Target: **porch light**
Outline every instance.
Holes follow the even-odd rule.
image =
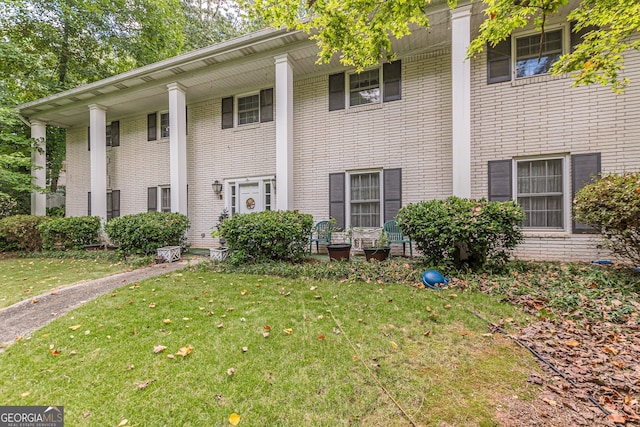
[[[215,180],[212,186],[214,193],[220,198],[218,199],[222,199],[222,192],[223,184],[218,181],[219,180]]]

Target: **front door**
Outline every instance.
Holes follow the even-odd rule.
[[[261,202],[260,194],[259,183],[254,183],[239,184],[239,200],[238,213],[246,213],[259,212],[263,210],[263,205]]]

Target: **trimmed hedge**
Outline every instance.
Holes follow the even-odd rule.
[[[502,263],[507,260],[511,251],[523,238],[521,224],[524,218],[524,213],[519,205],[512,201],[504,202],[490,202],[485,199],[463,199],[456,197],[450,197],[444,200],[431,200],[405,206],[399,212],[396,219],[401,230],[412,239],[428,261],[436,264],[444,262],[460,267],[466,264],[472,268],[480,268],[489,263]]]
[[[244,262],[254,262],[272,260],[298,261],[303,258],[306,252],[313,223],[313,217],[308,214],[303,214],[296,211],[265,211],[256,213],[244,214],[238,214],[223,221],[220,226],[220,233],[225,238],[230,251],[230,260],[235,263]]]
[[[16,215],[0,219],[0,251],[22,251],[33,252],[42,250],[42,240],[38,225],[48,221],[48,217],[28,215]]]
[[[190,222],[187,216],[177,213],[153,212],[139,213],[111,219],[105,226],[105,231],[111,243],[118,246],[119,250],[127,254],[133,254],[154,255],[159,247],[170,246],[181,246],[184,250],[188,247],[186,233],[190,226]]]
[[[83,217],[76,217],[58,218],[42,223],[38,227],[42,237],[43,245],[43,249],[47,250],[58,249],[82,249],[87,245],[98,243],[100,239],[101,222],[99,217],[95,216],[85,216]]]

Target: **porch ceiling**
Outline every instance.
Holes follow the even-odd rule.
[[[89,119],[88,104],[99,104],[106,108],[108,122],[149,111],[159,111],[168,109],[167,83],[177,82],[185,88],[187,104],[209,99],[245,93],[274,84],[275,78],[274,56],[285,53],[289,54],[295,79],[305,76],[326,74],[343,68],[336,60],[324,65],[316,65],[318,48],[303,32],[267,29],[215,45],[210,46],[99,81],[18,106],[20,113],[31,120],[39,120],[53,125],[65,127],[86,126]],[[439,48],[449,43],[450,37],[448,26],[449,11],[443,9],[430,15],[432,26],[428,29],[415,29],[413,35],[394,42],[394,50],[399,57],[411,53]]]

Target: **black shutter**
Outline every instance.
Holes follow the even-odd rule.
[[[90,151],[91,144],[90,137],[90,127],[86,128],[88,129],[87,135],[88,147],[88,151]]]
[[[150,113],[152,114],[148,114],[147,127],[148,131],[147,140],[149,141],[153,141],[157,140],[157,114],[155,113]]]
[[[398,168],[396,169],[386,169],[383,171],[384,187],[383,194],[384,192],[384,222],[394,219],[398,212],[402,206],[402,169]]]
[[[234,116],[233,108],[234,98],[232,97],[222,98],[222,129],[233,128],[233,114]]]
[[[268,122],[273,121],[273,89],[272,88],[268,89],[260,90],[260,122]]]
[[[331,173],[329,176],[329,211],[330,217],[336,219],[336,226],[339,228],[345,228],[345,173]]]
[[[110,134],[111,138],[111,144],[109,144],[113,147],[119,146],[120,145],[119,138],[119,121],[112,121],[110,127],[111,125],[111,130]]]
[[[577,154],[571,156],[572,182],[572,200],[574,200],[577,192],[586,185],[592,182],[597,177],[601,170],[601,153],[588,153],[586,154]],[[574,233],[593,233],[597,231],[588,225],[573,221],[572,227]]]
[[[148,211],[157,211],[157,187],[148,187]]]
[[[115,218],[120,216],[120,190],[113,190],[111,193],[112,203],[111,218]]]
[[[397,100],[401,100],[401,61],[398,60],[393,62],[383,64],[383,101],[385,102]]]
[[[345,108],[345,73],[339,73],[330,75],[329,76],[329,111],[340,110]]]
[[[570,35],[570,51],[573,52],[578,44],[582,42],[585,35],[590,32],[599,29],[595,26],[588,26],[576,31],[575,26],[576,22],[572,21],[570,24],[571,28]]]
[[[91,192],[88,192],[88,206],[87,215],[90,216],[91,216]]]
[[[488,161],[488,186],[489,192],[488,197],[489,201],[506,201],[512,199],[512,160],[502,160],[498,161]]]
[[[494,46],[487,45],[487,84],[509,81],[511,80],[511,39],[510,37]]]

